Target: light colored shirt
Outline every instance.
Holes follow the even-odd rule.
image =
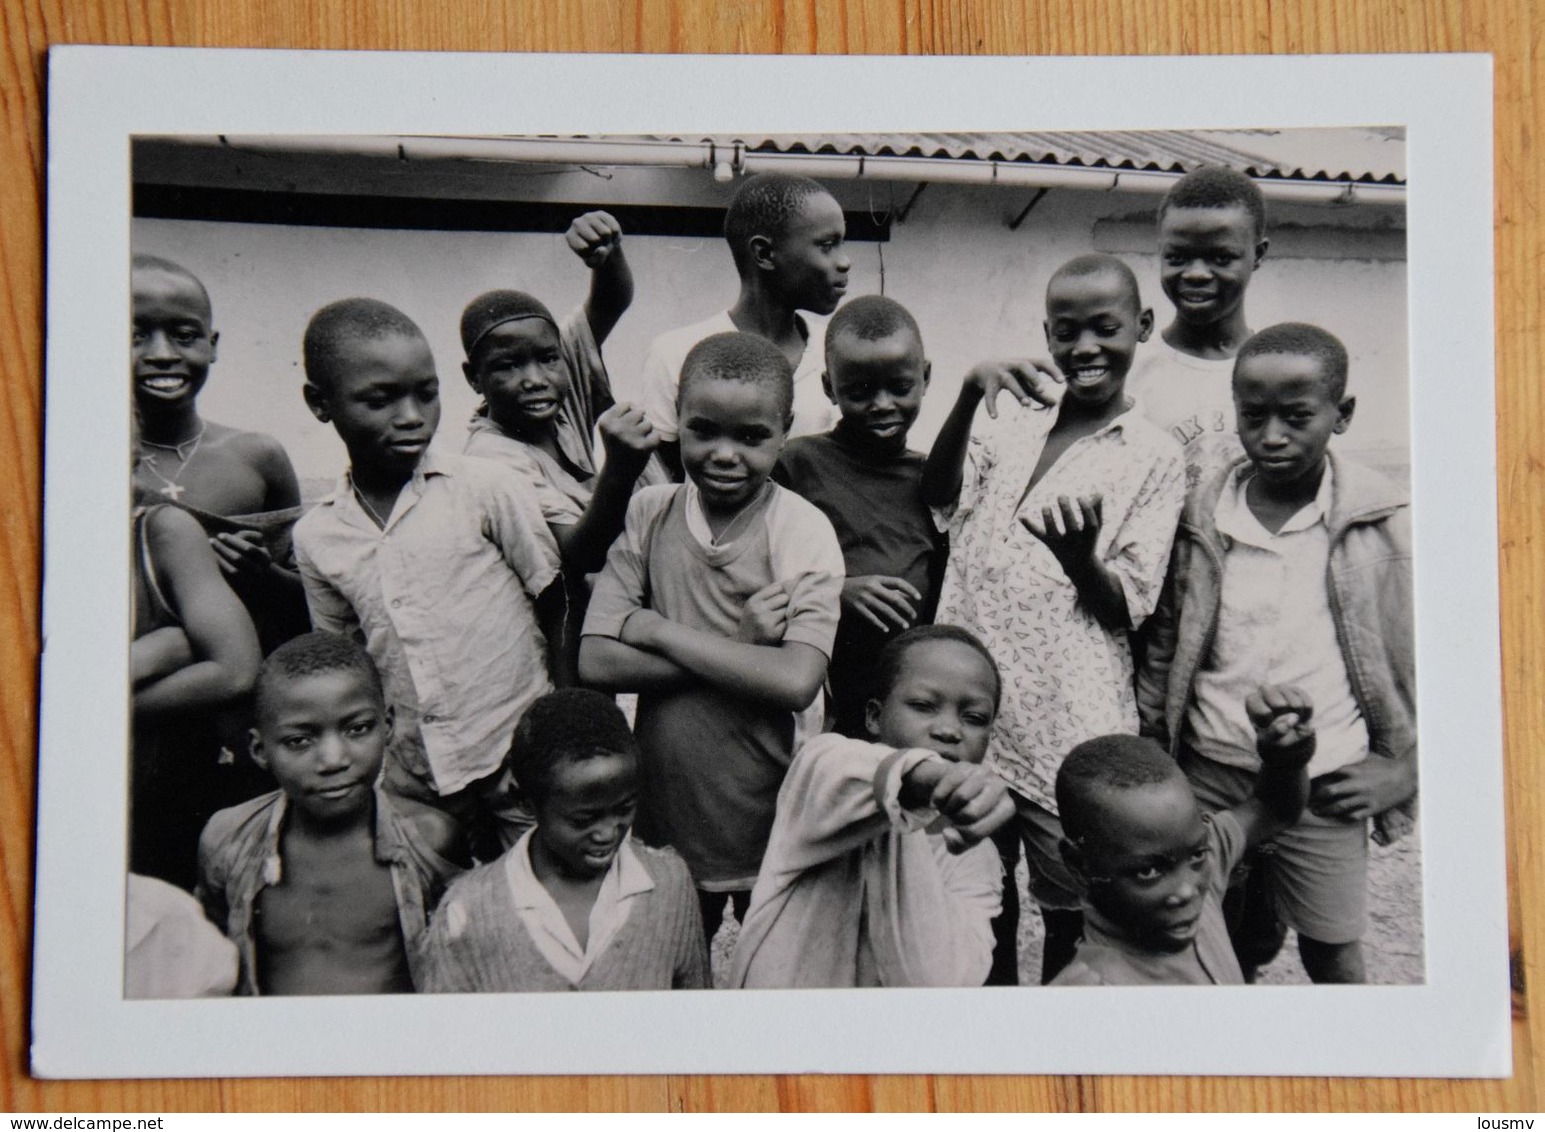
[[[917,748],[903,751],[827,733],[809,740],[796,755],[779,795],[776,820],[736,949],[730,982],[737,987],[980,986],[989,974],[994,943],[990,921],[1001,911],[1002,865],[993,842],[987,839],[956,855],[945,846],[940,815],[930,807],[906,809],[899,799],[904,776],[919,764],[941,756]]]
[[[536,948],[557,973],[577,987],[597,957],[602,954],[626,922],[637,898],[654,889],[654,882],[635,855],[629,840],[624,840],[602,880],[588,920],[587,944],[581,947],[562,911],[532,869],[529,849],[533,831],[528,831],[505,855],[505,869],[515,907]],[[447,911],[461,912],[460,904]],[[451,924],[452,932],[461,930],[457,925]]]
[[[721,542],[713,541],[694,484],[643,488],[631,501],[623,533],[613,545],[591,595],[583,635],[620,639],[627,618],[643,607],[686,627],[733,640],[747,598],[775,581],[789,584],[784,643],[805,643],[830,657],[840,613],[844,560],[830,521],[807,500],[769,482],[763,495],[745,507]],[[647,844],[673,846],[687,862],[700,889],[743,891],[754,884],[779,789],[791,756],[803,736],[819,731],[825,719],[821,696],[801,712],[763,705],[705,679],[672,690],[640,693],[635,728],[643,759],[637,835]]]
[[[1137,732],[1138,723],[1128,631],[1106,629],[1087,607],[1051,551],[1018,520],[1027,514],[1040,522],[1043,506],[1056,508],[1058,497],[1102,495],[1102,527],[1095,546],[1099,559],[1120,581],[1131,627],[1140,626],[1157,604],[1184,495],[1182,455],[1178,445],[1131,409],[1098,431],[1073,442],[1026,495],[1025,491],[1056,416],[1055,408],[1026,408],[1002,398],[996,422],[980,414],[970,443],[958,505],[939,517],[947,521],[950,549],[936,622],[961,626],[978,635],[997,661],[1002,675],[1002,701],[989,746],[988,763],[1021,793],[1053,812],[1056,769],[1075,744],[1100,735]]]
[[[698,342],[714,334],[733,332],[737,330],[727,310],[698,323],[666,332],[654,340],[643,364],[641,406],[664,442],[678,440],[677,396],[682,366],[688,353]],[[826,367],[824,348],[825,323],[803,315],[796,315],[796,320],[805,330],[806,346],[794,373],[793,424],[788,435],[792,437],[829,431],[840,415],[823,390],[821,377]]]
[[[164,999],[230,995],[236,987],[238,973],[238,953],[235,945],[206,917],[198,901],[185,891],[159,879],[131,873],[128,877],[126,909],[124,997],[128,999]]]
[[[1141,345],[1124,387],[1144,416],[1184,447],[1188,491],[1211,479],[1244,453],[1238,435],[1232,392],[1233,358],[1205,359],[1178,351],[1156,334],[1150,342]]]
[[[559,574],[558,546],[520,477],[494,462],[430,451],[401,491],[383,530],[363,511],[346,472],[335,489],[296,525],[295,550],[314,627],[360,638],[381,673],[397,726],[389,754],[417,770],[427,765],[439,794],[450,794],[500,767],[519,717],[530,703],[551,689],[544,638],[536,619],[534,601]]]
[[[1329,532],[1327,524],[1332,498],[1332,472],[1328,462],[1316,498],[1289,519],[1274,536],[1255,516],[1246,500],[1251,466],[1245,465],[1231,476],[1213,512],[1217,529],[1226,541],[1219,609],[1211,652],[1196,675],[1193,698],[1186,717],[1187,741],[1198,753],[1227,765],[1258,771],[1254,731],[1244,707],[1247,697],[1263,684],[1287,684],[1300,688],[1311,698],[1317,750],[1307,769],[1311,779],[1363,759],[1369,752],[1368,730],[1352,691],[1328,598]]]

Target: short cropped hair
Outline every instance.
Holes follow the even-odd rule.
[[[1203,165],[1183,176],[1170,187],[1158,209],[1158,219],[1161,224],[1168,210],[1175,208],[1226,208],[1232,206],[1242,206],[1252,217],[1257,242],[1265,237],[1267,226],[1266,205],[1260,189],[1250,177],[1231,168],[1215,165]]]
[[[1339,403],[1345,394],[1349,370],[1349,357],[1344,345],[1336,336],[1321,328],[1307,323],[1282,323],[1264,329],[1247,340],[1241,347],[1235,361],[1235,373],[1245,359],[1259,355],[1280,354],[1311,357],[1319,362],[1331,402]]]
[[[986,661],[993,675],[993,689],[992,696],[995,712],[1001,701],[1001,674],[996,661],[984,643],[972,633],[958,626],[943,624],[931,624],[914,627],[893,638],[882,648],[876,661],[871,686],[871,698],[883,701],[890,693],[899,679],[907,655],[913,648],[929,642],[946,641],[957,643],[972,649]]]
[[[254,715],[261,720],[265,707],[275,688],[280,684],[333,672],[346,672],[358,675],[378,701],[384,702],[383,686],[378,670],[367,652],[351,638],[324,631],[313,631],[291,639],[276,649],[261,664],[254,684]]]
[[[1142,303],[1138,281],[1130,267],[1122,260],[1112,255],[1100,253],[1091,253],[1074,257],[1056,269],[1048,282],[1048,293],[1055,284],[1064,279],[1112,275],[1131,302],[1134,311],[1141,311]]]
[[[637,754],[637,746],[626,719],[613,698],[590,689],[566,688],[542,696],[528,707],[516,726],[506,764],[522,790],[536,803],[548,798],[558,765],[565,761],[582,761],[589,758]]]
[[[799,213],[808,199],[821,195],[829,195],[824,187],[811,178],[781,173],[762,173],[747,178],[736,190],[726,212],[723,231],[737,269],[743,273],[747,267],[751,237],[759,235],[774,239],[784,234],[790,223]]]
[[[708,379],[738,381],[770,389],[776,396],[781,418],[787,421],[791,418],[793,401],[793,368],[781,351],[764,337],[744,332],[724,332],[702,339],[689,352],[683,362],[677,396],[678,412],[692,383]]]
[[[202,297],[206,312],[206,318],[212,320],[212,304],[206,287],[198,277],[184,266],[168,259],[148,254],[140,253],[133,256],[131,262],[131,271],[154,271],[180,277],[189,282],[196,288]]]
[[[336,301],[323,307],[313,315],[305,331],[303,342],[303,360],[307,381],[324,390],[331,388],[350,348],[361,342],[396,337],[425,338],[419,326],[399,309],[379,300],[356,297]]]
[[[879,295],[858,296],[838,308],[828,323],[825,336],[825,347],[828,357],[833,353],[833,344],[840,335],[849,334],[863,341],[878,341],[903,331],[909,332],[921,346],[922,338],[919,326],[910,312],[901,304],[893,299]]]
[[[1074,747],[1059,767],[1055,783],[1055,796],[1060,818],[1069,839],[1075,841],[1087,835],[1099,809],[1101,797],[1113,792],[1165,783],[1181,773],[1175,760],[1152,739],[1128,734],[1113,734],[1087,740]]]

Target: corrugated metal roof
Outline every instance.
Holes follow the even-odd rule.
[[[727,145],[738,141],[754,152],[922,157],[1005,161],[1144,171],[1185,172],[1205,164],[1222,164],[1260,178],[1318,181],[1329,180],[1405,184],[1404,130],[1395,126],[1362,128],[1210,131],[1155,131],[773,135],[651,135],[658,140],[707,141]]]

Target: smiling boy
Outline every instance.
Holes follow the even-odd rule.
[[[797,752],[778,798],[777,818],[736,951],[730,985],[749,987],[980,986],[987,977],[994,951],[991,923],[1001,907],[1002,870],[989,836],[1012,818],[1014,808],[1003,781],[982,765],[1002,689],[995,663],[980,642],[958,627],[926,626],[905,632],[886,645],[878,659],[874,695],[867,707],[868,743],[827,733],[812,739]]]
[[[147,496],[177,503],[201,519],[221,569],[253,617],[268,649],[305,628],[302,586],[289,561],[289,532],[300,511],[297,478],[284,448],[272,437],[203,419],[196,405],[217,356],[219,333],[213,329],[211,302],[203,283],[179,263],[140,253],[132,259],[132,299],[131,374],[135,405],[140,417],[140,460],[134,472],[135,486]]]
[[[1238,455],[1230,390],[1233,357],[1251,333],[1245,311],[1246,292],[1268,249],[1266,208],[1260,190],[1247,175],[1221,166],[1203,166],[1181,177],[1167,193],[1157,215],[1161,287],[1175,308],[1174,318],[1133,366],[1129,388],[1148,418],[1175,438],[1186,449],[1188,488],[1194,488]]]
[[[1240,984],[1244,982],[1224,926],[1221,897],[1232,869],[1248,848],[1295,821],[1309,792],[1305,767],[1314,754],[1313,705],[1300,689],[1267,685],[1252,692],[1245,704],[1261,766],[1251,794],[1231,808],[1204,816],[1185,778],[1171,757],[1151,740],[1119,734],[1088,740],[1074,749],[1059,768],[1056,791],[1065,835],[1060,847],[1068,866],[1084,885],[1084,934],[1073,961],[1052,982],[1058,986],[1169,984]]]
[[[1048,926],[1042,980],[1066,962],[1077,934],[1078,889],[1061,861],[1053,791],[1057,765],[1075,744],[1096,735],[1138,731],[1130,634],[1141,626],[1158,600],[1183,494],[1182,454],[1178,446],[1132,408],[1123,387],[1134,353],[1153,325],[1130,269],[1111,256],[1093,255],[1074,258],[1055,271],[1046,292],[1044,335],[1067,388],[1056,408],[1015,404],[972,434],[977,407],[1006,382],[1007,364],[988,363],[971,370],[923,472],[925,496],[949,522],[950,550],[936,621],[965,627],[983,640],[1006,674],[1004,700],[987,763],[1009,782],[1018,808],[1017,828],[1030,868],[1030,889]]]
[[[387,758],[386,783],[395,792],[440,806],[473,825],[474,847],[483,856],[510,844],[530,821],[500,769],[516,722],[526,705],[551,689],[546,643],[560,639],[562,607],[557,546],[519,476],[494,462],[439,453],[429,448],[440,417],[439,384],[433,357],[417,325],[395,308],[375,300],[347,298],[314,314],[305,335],[306,402],[318,420],[334,425],[351,461],[336,488],[296,525],[296,553],[315,627],[361,638],[381,672],[396,714],[396,733]]]
[[[453,885],[436,915],[425,943],[426,990],[440,992],[697,989],[707,986],[708,960],[692,881],[682,860],[668,848],[656,849],[634,842],[629,835],[637,805],[639,768],[636,745],[621,712],[610,698],[589,690],[564,689],[537,700],[519,722],[508,764],[533,801],[537,824],[500,859],[473,872]]]
[[[1370,823],[1375,838],[1386,843],[1408,830],[1417,783],[1409,510],[1405,493],[1376,473],[1336,455],[1329,442],[1351,422],[1356,400],[1347,395],[1348,359],[1340,340],[1317,326],[1288,323],[1269,328],[1245,342],[1235,363],[1233,386],[1243,457],[1190,497],[1177,534],[1173,563],[1138,687],[1145,731],[1170,747],[1206,809],[1225,809],[1247,795],[1259,768],[1245,709],[1246,692],[1264,679],[1302,687],[1314,701],[1318,749],[1308,768],[1313,790],[1305,814],[1270,845],[1275,905],[1281,920],[1297,929],[1304,968],[1315,982],[1361,982]]]
[[[839,616],[844,561],[830,522],[813,505],[768,479],[785,442],[792,404],[791,366],[774,345],[754,334],[730,333],[708,337],[688,354],[680,389],[681,451],[688,483],[647,488],[633,497],[625,527],[596,583],[581,641],[578,670],[584,683],[610,692],[639,692],[636,727],[643,763],[638,831],[648,843],[673,846],[686,860],[702,896],[704,927],[710,938],[720,925],[727,895],[743,913],[760,864],[780,785],[793,749],[825,721],[820,696]]]
[[[462,869],[460,831],[449,817],[427,806],[387,797],[376,784],[394,721],[374,665],[357,644],[329,633],[310,633],[281,646],[264,663],[257,682],[252,757],[275,776],[280,790],[215,814],[199,839],[199,894],[209,918],[236,943],[241,960],[240,994],[373,994],[412,991],[415,985],[417,947],[430,913],[451,877]]]
[[[823,390],[822,375],[826,368],[820,325],[811,325],[799,312],[830,315],[842,300],[852,263],[844,250],[845,220],[840,205],[819,183],[804,177],[770,173],[748,177],[737,189],[725,214],[724,231],[739,279],[739,294],[733,307],[706,320],[662,334],[652,344],[642,368],[642,406],[661,441],[659,455],[666,468],[678,480],[681,476],[677,399],[685,357],[696,343],[714,334],[738,331],[756,334],[772,342],[792,365],[794,390],[789,437],[824,432],[833,424],[834,411]]]
[[[847,575],[842,591],[843,613],[828,673],[834,729],[853,738],[865,735],[865,713],[875,661],[888,639],[913,626],[932,622],[944,560],[944,541],[922,499],[921,480],[925,456],[907,448],[908,431],[917,418],[931,373],[916,320],[898,302],[881,296],[861,296],[844,305],[827,325],[824,386],[843,416],[831,433],[791,440],[774,470],[774,479],[815,504],[831,520],[843,552]]]

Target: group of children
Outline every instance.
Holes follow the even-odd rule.
[[[1408,514],[1398,490],[1328,448],[1352,415],[1346,351],[1328,331],[1293,323],[1251,334],[1242,300],[1268,245],[1259,190],[1242,174],[1206,167],[1177,181],[1158,213],[1162,284],[1177,314],[1158,335],[1130,268],[1109,255],[1078,256],[1050,277],[1043,328],[1053,364],[1017,359],[975,366],[927,457],[906,447],[932,374],[917,321],[892,298],[845,296],[842,209],[817,182],[775,174],[744,181],[724,223],[741,290],[729,311],[658,339],[643,367],[644,404],[615,403],[600,348],[634,293],[619,226],[604,212],[579,217],[566,239],[592,272],[587,302],[561,322],[530,294],[495,290],[470,301],[461,320],[465,378],[483,400],[458,456],[436,445],[440,377],[423,332],[405,313],[375,299],[347,298],[316,311],[304,333],[305,403],[344,443],[350,463],[331,492],[301,517],[294,471],[274,440],[203,421],[195,405],[217,346],[208,293],[176,263],[134,260],[134,388],[137,420],[132,871],[189,889],[230,944],[228,989],[267,994],[709,987],[709,948],[728,912],[741,924],[718,981],[745,987],[981,985],[1017,981],[1018,860],[1046,925],[1041,981],[1068,984],[1244,982],[1252,932],[1224,895],[1269,880],[1269,916],[1296,928],[1305,969],[1317,982],[1361,981],[1368,841],[1405,832],[1416,789]],[[130,983],[164,994],[210,992],[185,910],[130,949]],[[180,992],[157,946],[191,979]]]

